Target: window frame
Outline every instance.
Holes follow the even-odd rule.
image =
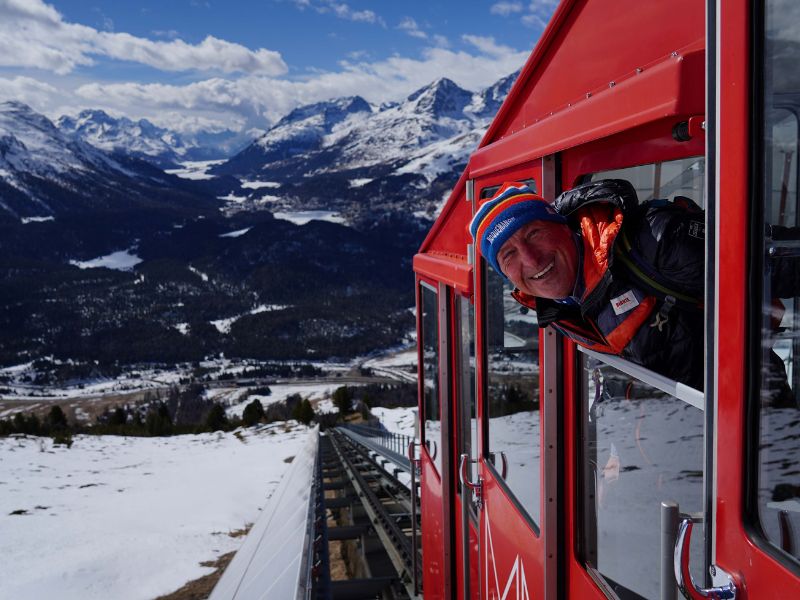
[[[482,305],[480,324],[480,336],[483,341],[483,351],[479,357],[481,369],[484,375],[481,379],[481,387],[479,396],[481,420],[479,434],[482,438],[481,445],[482,451],[481,456],[483,465],[490,473],[504,495],[511,503],[538,539],[541,535],[541,523],[537,523],[528,510],[521,502],[508,484],[502,477],[500,472],[489,457],[492,453],[491,440],[489,433],[489,421],[491,416],[489,410],[489,355],[487,343],[489,298],[488,297],[488,285],[489,267],[485,259],[481,256],[479,261],[480,283],[480,293],[484,301]],[[540,446],[543,433],[541,419],[542,395],[541,346],[538,357],[539,371],[536,383],[538,388],[540,408],[540,432],[538,442]],[[538,501],[540,508],[539,522],[544,519],[545,514],[541,506],[542,502],[543,490],[540,489]],[[540,451],[540,476],[544,469],[543,458]]]
[[[768,254],[765,213],[771,200],[765,196],[766,181],[771,181],[771,174],[767,168],[771,146],[767,143],[766,66],[766,3],[753,3],[751,11],[752,68],[751,72],[750,151],[749,212],[750,230],[748,254],[749,305],[746,309],[745,345],[749,368],[745,370],[745,428],[743,474],[743,524],[747,537],[762,551],[792,573],[800,575],[800,560],[777,547],[768,537],[762,526],[758,500],[759,472],[759,448],[761,440],[761,415],[760,404],[762,379],[763,353],[761,329],[764,321],[763,309],[764,295],[765,259]],[[781,105],[782,110],[790,110]]]

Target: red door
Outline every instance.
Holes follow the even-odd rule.
[[[451,541],[449,528],[447,488],[442,479],[442,458],[446,455],[447,439],[443,434],[442,427],[447,421],[446,417],[448,393],[447,364],[447,299],[439,296],[447,294],[446,287],[427,281],[420,281],[418,289],[418,310],[420,314],[418,332],[421,372],[420,382],[422,403],[420,416],[421,432],[420,465],[421,469],[420,492],[420,505],[422,540],[423,591],[426,598],[449,599],[451,594],[449,561]]]
[[[800,317],[800,279],[798,243],[800,222],[797,187],[798,125],[800,86],[795,62],[786,62],[800,48],[800,24],[795,4],[772,0],[752,4],[741,1],[718,3],[719,72],[718,111],[713,126],[719,138],[716,174],[718,211],[718,314],[716,395],[718,406],[715,423],[717,474],[716,482],[714,562],[719,566],[714,584],[727,585],[730,574],[736,584],[736,599],[800,598],[800,477],[797,470],[800,453]]]

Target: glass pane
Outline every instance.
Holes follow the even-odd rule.
[[[460,343],[460,406],[462,441],[462,448],[460,453],[466,454],[473,459],[477,459],[477,427],[475,389],[475,364],[474,321],[474,307],[466,297],[459,297],[458,311]],[[477,464],[471,463],[468,472],[471,481],[476,481]]]
[[[424,441],[430,454],[433,458],[437,469],[440,473],[441,457],[439,452],[441,445],[441,430],[439,394],[439,358],[438,335],[438,293],[422,285],[422,303],[423,369],[425,401],[424,406]]]
[[[798,276],[800,272],[800,239],[797,185],[798,123],[797,115],[800,108],[800,73],[796,66],[800,56],[800,30],[793,27],[797,13],[796,2],[772,1],[766,4],[764,151],[764,219],[767,226],[767,237],[761,249],[764,265],[762,319],[760,324],[761,354],[758,443],[756,502],[761,529],[770,543],[787,554],[800,559],[800,468],[796,462],[800,451],[800,304]]]
[[[660,559],[661,543],[660,506],[662,501],[675,501],[682,513],[698,513],[703,510],[703,440],[704,418],[702,411],[590,357],[586,357],[584,363],[584,392],[582,400],[583,436],[583,493],[584,523],[581,529],[583,554],[587,565],[597,570],[622,600],[658,598],[660,593]],[[692,572],[699,582],[703,577],[702,525],[697,524],[692,537]]]
[[[503,452],[508,464],[506,483],[520,504],[537,524],[540,516],[540,422],[539,399],[538,324],[535,313],[519,305],[511,296],[514,287],[491,269],[486,269],[487,283],[486,335],[487,344],[488,418],[488,440],[490,455],[500,471]]]
[[[656,198],[663,198],[672,199],[676,196],[684,196],[690,198],[701,207],[705,208],[704,192],[705,160],[703,156],[690,158],[600,172],[591,175],[589,181],[611,178],[628,180],[635,187],[640,203]]]

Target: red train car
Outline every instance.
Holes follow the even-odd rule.
[[[629,3],[618,0],[563,0],[414,260],[416,278],[420,377],[419,389],[421,538],[424,598],[545,599],[674,598],[680,586],[690,598],[800,598],[800,307],[797,297],[778,297],[773,273],[776,257],[800,257],[798,174],[800,98],[800,5],[790,0],[678,0]],[[466,229],[476,209],[506,181],[526,182],[548,201],[580,183],[609,177],[629,180],[641,200],[689,196],[704,208],[706,223],[705,332],[705,391],[693,389],[617,357],[585,350],[546,326],[539,329],[536,312],[523,309],[510,297],[510,285],[488,268]],[[771,356],[782,361],[790,400],[771,397]]]

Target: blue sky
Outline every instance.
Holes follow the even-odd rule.
[[[145,118],[184,131],[201,128],[263,129],[297,105],[356,93],[375,103],[398,99],[439,77],[449,77],[466,89],[481,89],[520,67],[538,39],[556,4],[555,0],[447,1],[372,2],[351,0],[143,0],[135,2],[115,0],[0,0],[0,99],[20,99],[52,117],[90,107],[104,109],[116,115]]]

